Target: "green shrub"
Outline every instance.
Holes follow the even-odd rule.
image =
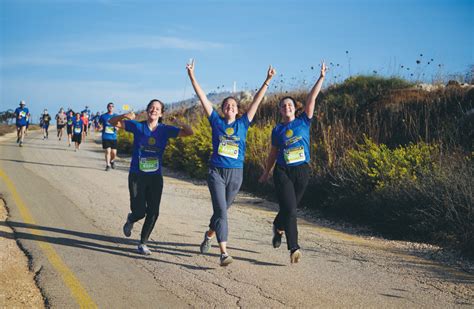
[[[352,149],[347,151],[344,164],[357,178],[356,185],[362,191],[366,191],[379,190],[388,184],[394,183],[397,184],[404,181],[415,181],[419,175],[436,168],[435,158],[439,155],[438,147],[421,142],[417,144],[410,144],[407,146],[400,146],[392,150],[383,144],[379,145],[375,144],[370,138],[364,136],[364,143],[358,145],[358,149]]]
[[[206,177],[208,169],[208,163],[212,150],[212,140],[210,124],[206,116],[199,115],[193,123],[192,126],[194,133],[193,135],[185,138],[170,139],[164,154],[163,161],[166,166],[168,166],[186,171],[190,176],[202,179]]]
[[[121,129],[117,131],[117,147],[118,152],[127,154],[131,154],[133,150],[133,134],[124,130]]]
[[[244,168],[244,179],[243,188],[253,192],[267,192],[272,188],[264,187],[257,182],[264,169],[267,157],[271,148],[271,133],[274,126],[272,123],[268,123],[261,126],[252,125],[249,129],[247,136],[246,150]]]

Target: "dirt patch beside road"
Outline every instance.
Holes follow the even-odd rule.
[[[13,236],[13,230],[8,226],[0,223],[0,307],[5,308],[16,307],[41,308],[45,307],[43,298],[34,280],[34,273],[28,269],[28,259],[18,246]],[[8,214],[4,203],[0,195],[0,222],[6,223]]]

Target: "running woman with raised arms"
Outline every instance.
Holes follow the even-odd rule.
[[[228,227],[227,212],[234,200],[241,186],[243,178],[243,170],[247,131],[263,98],[271,80],[276,72],[274,68],[269,67],[266,78],[246,113],[241,118],[236,118],[239,110],[239,104],[235,97],[227,97],[221,102],[221,107],[224,117],[220,117],[195,78],[194,69],[194,60],[187,67],[188,76],[209,120],[212,132],[212,142],[213,150],[209,164],[208,185],[212,200],[213,214],[210,220],[209,228],[204,234],[204,239],[200,247],[200,252],[205,253],[210,250],[212,238],[216,235],[220,250],[220,265],[225,266],[233,262],[233,258],[227,253]]]
[[[296,117],[296,100],[291,97],[285,97],[278,103],[282,121],[272,130],[271,147],[264,172],[260,178],[260,182],[267,181],[276,162],[273,177],[280,209],[273,223],[273,236],[272,243],[274,248],[280,248],[283,231],[285,232],[291,263],[298,263],[302,255],[298,242],[297,215],[296,209],[304,193],[308,183],[310,171],[310,128],[314,114],[316,99],[321,89],[326,73],[326,66],[322,61],[320,76],[308,95],[303,113]]]

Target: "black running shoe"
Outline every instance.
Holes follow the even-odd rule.
[[[116,162],[112,161],[109,163],[111,164],[111,168],[114,169],[115,169],[115,163]]]
[[[109,171],[110,170],[110,166],[106,166],[105,171]]]
[[[130,237],[133,227],[134,223],[129,220],[131,214],[130,212],[127,216],[127,219],[123,227],[123,232],[126,237]]]

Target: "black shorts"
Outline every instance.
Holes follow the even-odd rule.
[[[111,148],[112,149],[117,149],[117,140],[102,140],[102,143],[103,149]]]
[[[85,125],[84,128],[84,133],[87,133],[88,129],[87,131],[88,126]]]
[[[66,126],[64,124],[60,125],[62,124],[57,124],[57,129],[59,130],[64,128]]]
[[[68,124],[67,128],[67,132],[68,136],[69,134],[73,134],[73,126],[71,125],[70,127]]]
[[[74,142],[78,142],[76,143],[81,144],[82,140],[82,134],[74,134],[72,137],[72,141]]]

